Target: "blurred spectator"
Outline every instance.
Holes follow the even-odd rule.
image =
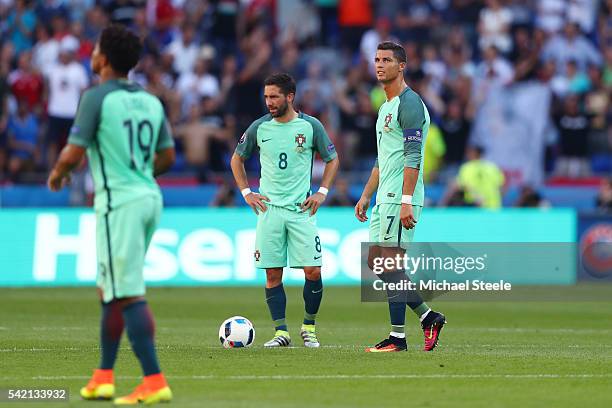
[[[612,0],[603,0],[600,2],[601,6],[600,12],[598,14],[598,27],[599,41],[601,45],[604,49],[609,50],[612,48]]]
[[[18,55],[22,52],[31,49],[32,45],[32,34],[36,25],[37,18],[32,6],[32,0],[15,0],[15,4],[14,8],[7,18],[8,34],[15,50],[15,54]]]
[[[190,167],[197,170],[201,179],[206,179],[206,173],[210,167],[212,142],[216,141],[226,148],[213,152],[218,155],[228,151],[233,147],[233,138],[228,129],[225,119],[218,114],[214,100],[210,98],[203,98],[202,100],[192,104],[189,110],[189,115],[186,122],[175,127],[174,132],[176,138],[182,142],[183,150],[187,162]]]
[[[608,211],[612,211],[612,178],[608,178],[602,180],[598,194],[596,200],[596,207],[601,210]]]
[[[543,199],[539,193],[536,190],[529,186],[521,186],[519,197],[514,205],[517,207],[549,207],[550,203]]]
[[[501,190],[504,184],[505,179],[503,174],[499,168],[493,163],[482,159],[483,149],[477,146],[469,146],[466,155],[468,161],[460,167],[456,182],[457,186],[465,190],[465,201],[469,203],[474,203],[483,208],[495,209],[501,207]]]
[[[519,27],[514,31],[513,38],[513,47],[511,52],[509,55],[509,59],[514,63],[528,59],[537,58],[539,50],[537,50],[531,34],[528,28],[524,27]]]
[[[7,156],[7,136],[8,112],[8,97],[10,90],[6,80],[6,75],[0,68],[0,182],[2,182],[4,177],[4,172]]]
[[[33,64],[36,69],[44,75],[47,75],[47,70],[57,62],[59,51],[59,42],[52,37],[52,33],[50,27],[43,23],[36,26],[36,43],[33,49]]]
[[[17,68],[9,75],[8,80],[12,93],[16,100],[20,100],[27,104],[27,107],[30,111],[40,113],[42,108],[42,102],[44,86],[43,78],[32,66],[31,55],[31,51],[23,51],[18,58]]]
[[[84,23],[84,35],[91,41],[95,42],[99,36],[102,30],[108,23],[108,17],[100,6],[94,6],[86,11]]]
[[[502,5],[500,0],[486,0],[486,7],[481,10],[478,26],[478,30],[480,34],[479,41],[479,47],[483,50],[494,46],[504,54],[509,53],[512,45],[510,31],[512,20],[512,12],[507,8]]]
[[[210,73],[211,64],[215,57],[215,52],[213,48],[209,46],[204,46],[200,52],[193,69],[184,71],[179,77],[176,84],[176,88],[183,99],[183,113],[186,113],[186,108],[197,102],[203,97],[216,98],[220,92],[219,82],[217,78]]]
[[[425,155],[423,173],[423,180],[426,184],[438,179],[438,173],[442,165],[443,159],[446,152],[446,146],[440,129],[433,121],[430,125],[428,134],[425,143]]]
[[[143,7],[146,0],[111,0],[107,1],[104,1],[106,13],[110,16],[111,21],[115,23],[120,23],[129,26],[133,21],[138,8]]]
[[[370,87],[364,80],[363,70],[359,67],[353,67],[348,71],[346,81],[338,81],[336,100],[339,108],[340,120],[340,126],[343,131],[342,136],[337,144],[339,149],[343,152],[344,161],[343,166],[350,168],[353,163],[359,163],[357,157],[373,157],[376,153],[376,141],[375,134],[376,114],[370,98]]]
[[[76,52],[76,57],[77,61],[81,63],[88,71],[90,67],[90,61],[95,45],[95,43],[87,38],[84,33],[84,29],[82,23],[79,21],[74,21],[71,26],[71,35],[75,37],[79,41],[79,46]]]
[[[333,193],[330,198],[326,201],[327,206],[334,207],[353,207],[358,200],[351,196],[350,191],[350,185],[346,179],[341,177],[336,180],[333,191]]]
[[[148,14],[148,26],[153,28],[151,32],[151,41],[159,46],[160,49],[163,49],[169,45],[175,38],[175,33],[174,22],[176,15],[176,11],[172,4],[171,0],[158,0],[147,2],[153,9]]]
[[[559,131],[560,141],[560,157],[558,161],[556,172],[561,175],[573,177],[582,177],[590,174],[590,167],[587,159],[588,139],[590,128],[590,119],[580,106],[580,98],[576,95],[569,95],[563,102],[562,112],[554,117],[554,121]]]
[[[216,2],[213,13],[212,24],[210,31],[211,36],[213,39],[215,48],[219,51],[221,55],[225,55],[236,52],[236,41],[237,33],[236,29],[240,8],[240,0],[221,0]]]
[[[592,33],[596,25],[596,17],[599,1],[587,0],[570,0],[566,14],[567,21],[568,20],[576,23],[584,33]]]
[[[302,0],[283,0],[275,3],[276,17],[276,27],[279,31],[278,39],[283,42],[289,39],[293,40],[300,44],[305,44],[315,39],[321,31],[321,22],[313,0],[306,1]]]
[[[374,20],[373,12],[370,0],[339,0],[338,9],[338,21],[340,29],[341,39],[341,45],[344,50],[352,54],[357,51],[363,34],[371,27]]]
[[[333,88],[331,82],[328,80],[321,64],[316,61],[312,61],[308,64],[306,77],[297,83],[296,105],[310,115],[319,116],[327,111],[333,96]],[[309,109],[302,109],[307,105]],[[310,103],[305,103],[307,98]]]
[[[182,27],[180,37],[176,38],[165,50],[164,52],[172,56],[173,60],[173,67],[175,72],[180,75],[190,73],[194,67],[200,51],[196,41],[196,35],[195,26],[186,22]]]
[[[606,88],[603,79],[603,73],[600,67],[590,65],[588,72],[591,88],[585,96],[585,111],[591,119],[591,136],[589,141],[591,145],[591,152],[612,153],[612,141],[609,142],[607,138],[607,127],[608,125],[606,116],[610,105],[610,94]]]
[[[62,14],[55,14],[51,19],[51,28],[53,33],[54,39],[60,42],[62,39],[70,34],[69,24],[67,18]]]
[[[419,43],[425,41],[429,38],[431,29],[439,24],[440,18],[436,11],[427,0],[399,0],[398,13],[395,18],[395,23],[398,35],[402,41],[408,40]]]
[[[270,58],[272,54],[272,49],[266,29],[262,27],[257,27],[241,41],[240,47],[244,58],[238,73],[234,87],[234,97],[236,101],[235,111],[239,129],[243,131],[248,127],[250,123],[259,117],[264,113],[262,95],[262,83],[270,70]]]
[[[392,27],[391,22],[387,17],[378,17],[376,21],[375,27],[365,32],[361,39],[360,48],[361,55],[364,60],[367,61],[369,68],[373,78],[375,77],[375,66],[374,59],[378,44],[384,41],[389,41],[400,42],[395,37],[391,35],[391,31]]]
[[[473,109],[476,113],[489,97],[491,93],[502,86],[509,84],[512,80],[514,75],[513,67],[504,59],[499,56],[495,47],[490,47],[484,50],[484,59],[476,68],[472,86],[471,101],[471,109]]]
[[[513,30],[516,29],[523,28],[532,27],[535,17],[535,10],[532,9],[533,4],[533,0],[515,0],[506,2],[506,6],[510,11],[513,17],[511,18]]]
[[[551,87],[556,96],[565,97],[568,93],[575,94],[582,94],[589,90],[591,86],[590,80],[586,73],[578,70],[577,62],[573,60],[568,60],[565,71],[556,75],[551,82]]]
[[[543,50],[542,57],[545,60],[551,60],[555,62],[559,73],[565,73],[568,61],[575,60],[579,71],[585,71],[588,64],[595,64],[600,65],[602,61],[600,54],[594,46],[584,35],[580,33],[578,25],[572,22],[566,23],[562,34],[555,35],[547,42]]]
[[[608,46],[610,47],[606,48],[605,55],[604,82],[605,86],[609,88],[612,88],[612,46]]]
[[[326,46],[337,47],[339,43],[338,8],[338,0],[315,0],[318,7],[320,22],[321,20],[321,40]]]
[[[8,137],[8,147],[10,151],[10,158],[8,164],[8,175],[10,180],[15,182],[19,180],[23,172],[33,170],[37,153],[37,146],[39,134],[39,125],[34,115],[30,111],[27,102],[19,100],[17,112],[9,118],[7,129]]]
[[[66,36],[61,40],[59,52],[59,62],[49,68],[47,72],[48,99],[48,110],[49,120],[47,136],[47,163],[54,163],[59,149],[65,142],[76,113],[81,93],[88,86],[89,82],[85,69],[81,64],[75,61],[76,53],[79,47],[79,41],[74,36]]]
[[[440,205],[450,207],[474,207],[476,203],[466,201],[466,190],[455,185],[450,190],[447,196],[442,199]]]
[[[65,0],[37,0],[36,14],[40,20],[49,20],[59,16],[67,20],[70,16],[67,5]]]
[[[424,72],[430,79],[431,90],[437,94],[442,94],[444,79],[445,78],[447,69],[444,63],[441,59],[436,46],[432,44],[426,44],[423,48],[423,57],[422,68]]]
[[[511,64],[504,58],[500,56],[496,46],[489,46],[483,50],[483,61],[477,65],[475,72],[475,80],[492,80],[494,79],[498,81],[502,84],[507,84],[511,82],[514,76],[514,70]]]
[[[291,75],[292,77],[297,78],[300,76],[300,53],[298,45],[295,41],[286,41],[282,46],[280,60],[278,66],[278,71],[287,73]]]
[[[233,183],[226,180],[224,180],[221,185],[220,185],[214,198],[210,205],[212,207],[236,207],[235,201],[236,193],[235,187]]]
[[[445,166],[449,167],[453,175],[457,172],[459,166],[463,160],[465,150],[470,130],[470,122],[465,118],[462,104],[456,99],[452,99],[447,106],[447,110],[440,123],[440,128],[444,137],[444,141],[446,146],[446,154],[444,157]]]
[[[540,0],[535,2],[537,7],[537,14],[536,23],[537,27],[550,34],[554,34],[558,32],[562,29],[565,19],[565,14],[568,4],[568,0]]]

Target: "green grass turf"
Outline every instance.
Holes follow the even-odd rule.
[[[612,302],[439,302],[432,305],[446,314],[449,322],[442,335],[440,347],[432,353],[421,352],[422,335],[416,318],[410,311],[407,316],[409,352],[385,354],[365,354],[364,347],[375,343],[388,333],[387,305],[378,303],[359,303],[359,288],[326,287],[317,329],[324,348],[314,350],[301,347],[298,331],[302,315],[301,288],[288,288],[288,321],[296,348],[267,350],[261,346],[272,334],[262,288],[150,288],[148,298],[157,320],[157,337],[160,361],[175,394],[174,407],[377,407],[381,406],[442,407],[575,407],[583,404],[591,407],[612,407]],[[16,387],[69,388],[72,396],[70,406],[97,407],[111,406],[110,402],[80,402],[78,391],[98,362],[98,330],[99,308],[93,288],[68,289],[0,289],[0,388]],[[226,350],[220,347],[217,328],[224,319],[235,314],[245,315],[252,320],[257,331],[253,348]],[[128,393],[139,381],[139,367],[124,336],[116,370],[118,394]],[[67,407],[66,403],[30,404],[32,407]],[[0,406],[26,406],[26,404],[0,404]]]

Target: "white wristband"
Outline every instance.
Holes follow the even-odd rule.
[[[320,187],[318,191],[320,193],[326,196],[327,195],[329,191],[328,189],[324,187]]]
[[[242,196],[245,197],[252,192],[249,187],[242,189],[241,192]]]
[[[403,204],[412,204],[412,195],[402,195],[401,202]]]

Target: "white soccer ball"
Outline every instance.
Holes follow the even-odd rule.
[[[235,348],[248,347],[253,344],[255,337],[255,330],[253,325],[247,318],[240,316],[236,316],[229,318],[222,323],[219,330],[219,338],[224,348]]]

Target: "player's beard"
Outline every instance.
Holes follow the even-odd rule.
[[[270,112],[270,113],[272,116],[273,117],[282,117],[288,110],[289,106],[287,101],[285,100],[283,104],[278,107],[275,113]]]
[[[384,85],[386,85],[391,83],[395,81],[399,75],[399,72],[394,75],[396,76],[390,77],[386,72],[385,77],[385,78],[379,81]]]

